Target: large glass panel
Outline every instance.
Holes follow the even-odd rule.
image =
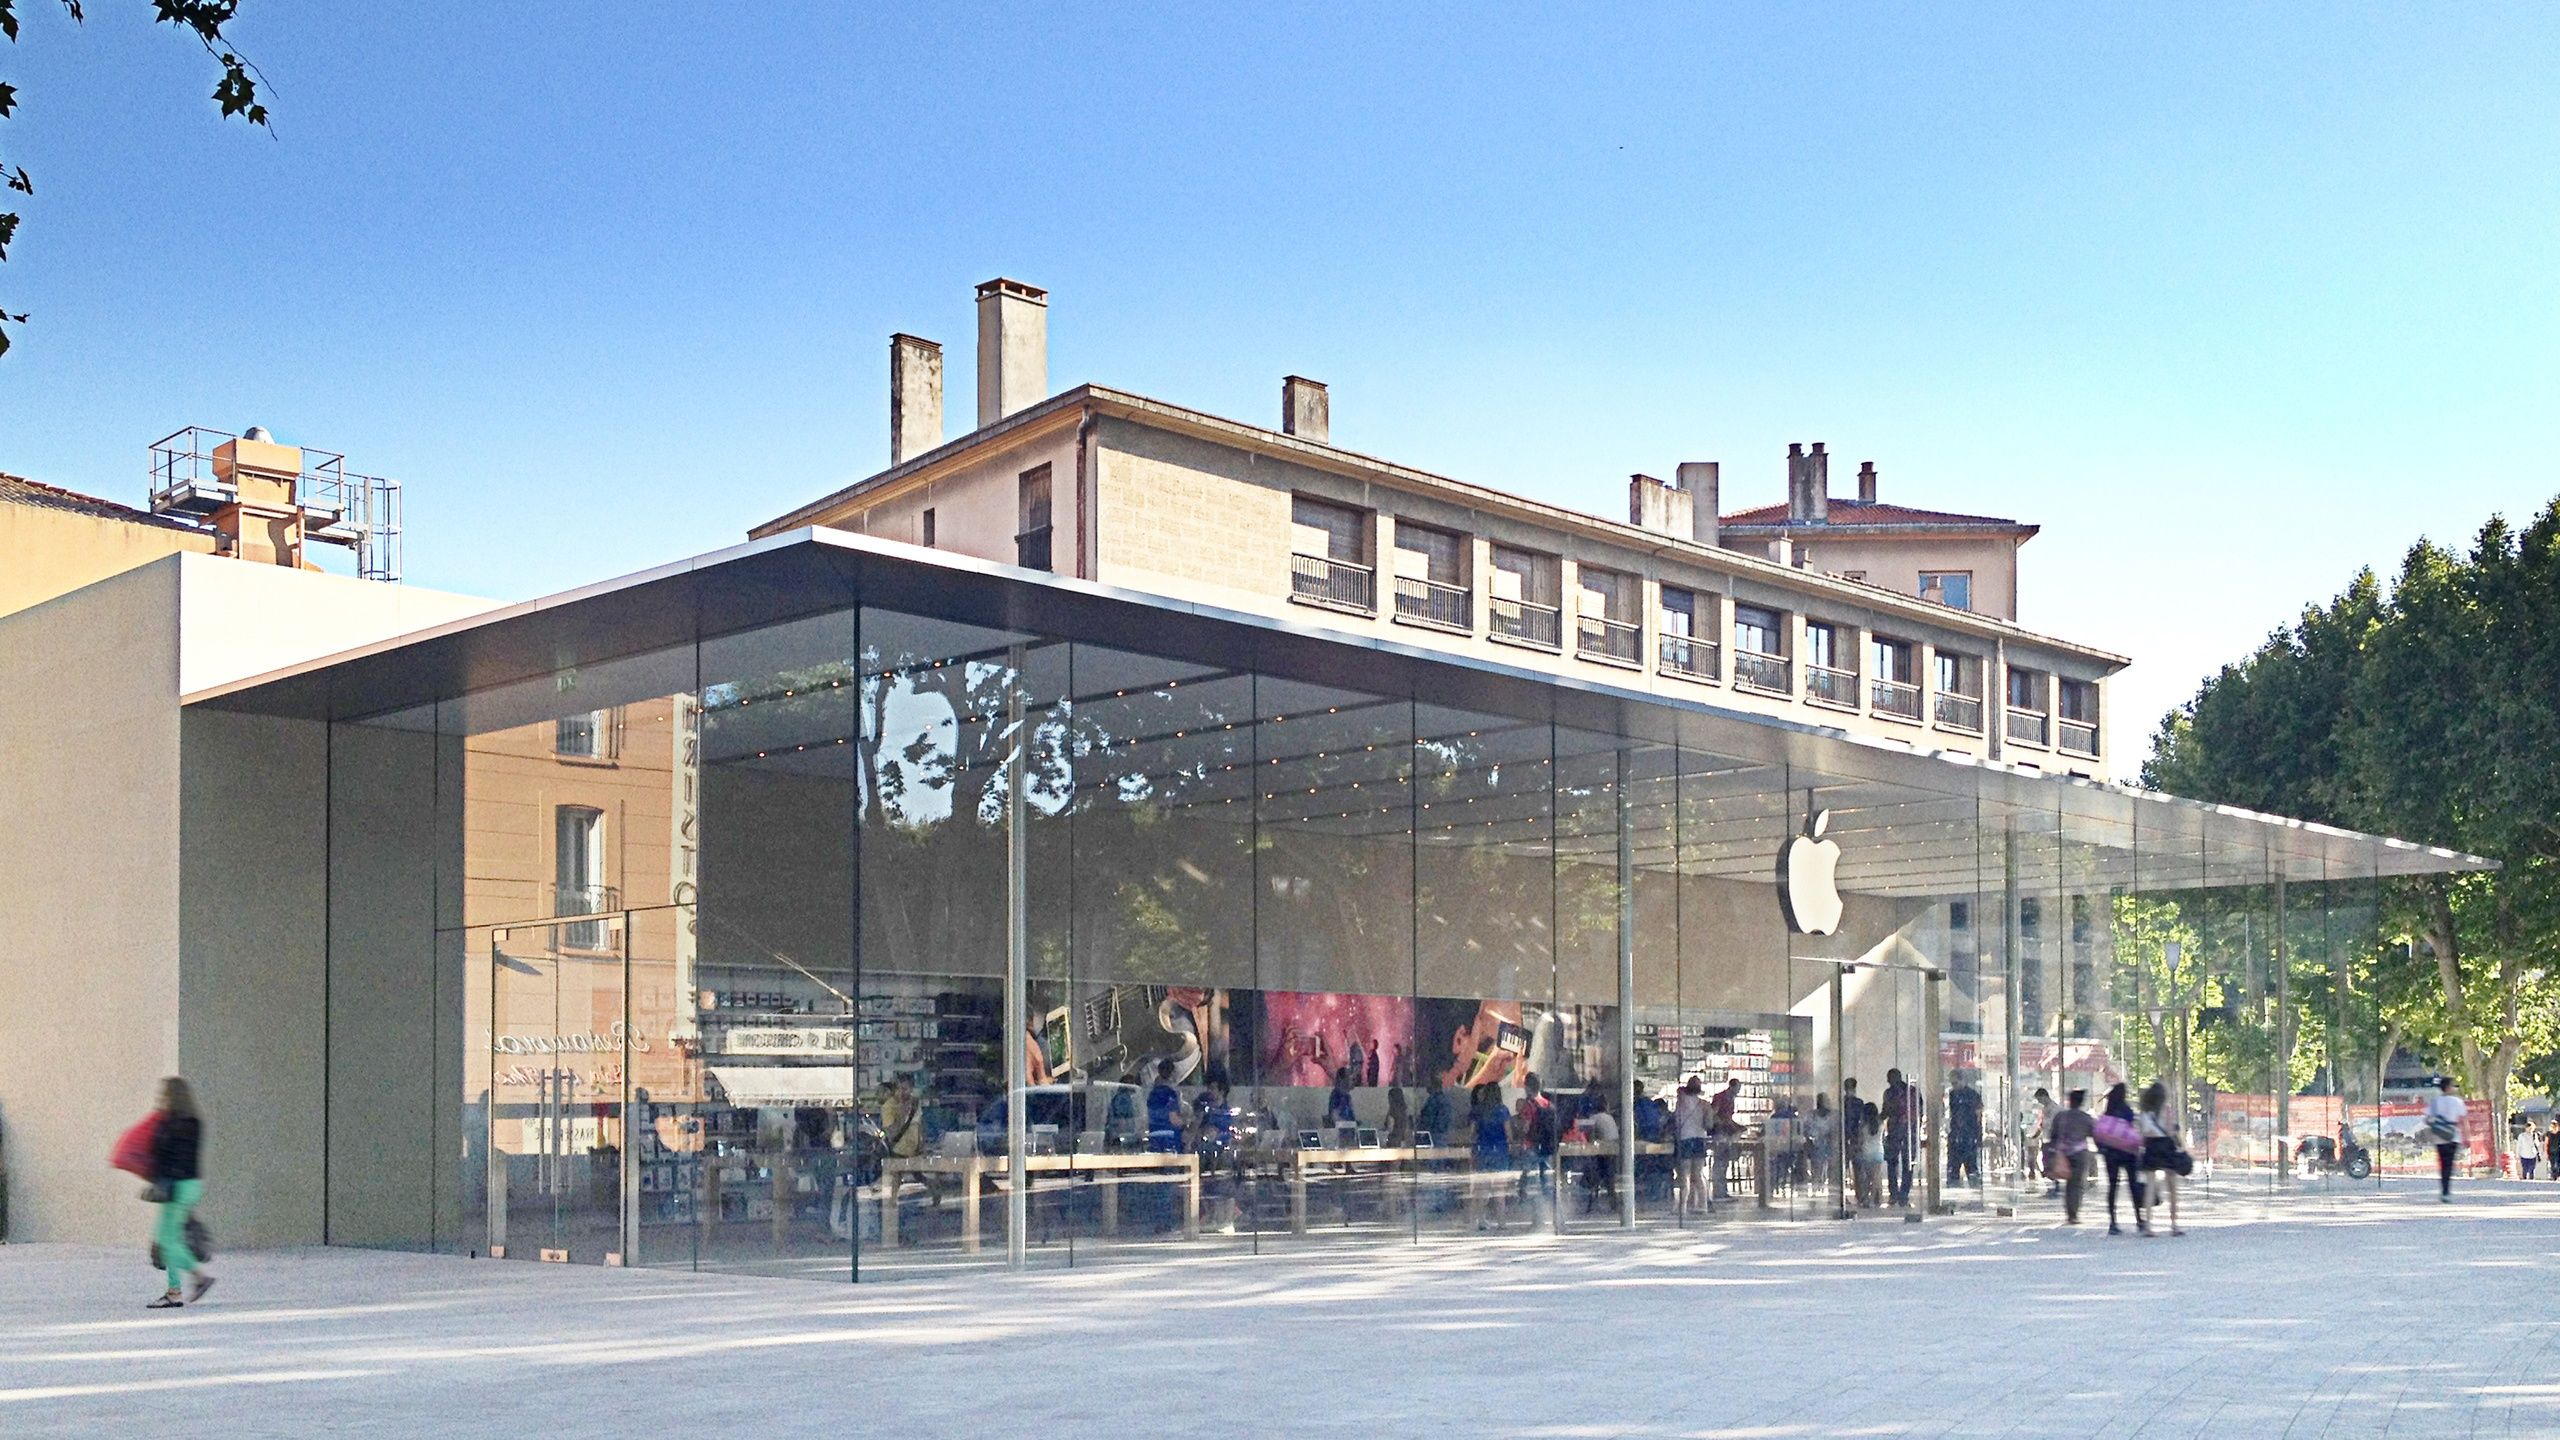
[[[848,1278],[864,1213],[859,1191],[879,1160],[858,1105],[859,1008],[853,950],[854,858],[861,705],[855,614],[841,611],[702,642],[699,695],[681,698],[650,746],[677,754],[669,834],[679,893],[689,880],[700,898],[693,908],[634,928],[656,943],[635,950],[635,978],[655,982],[634,992],[670,1021],[681,1047],[703,1057],[701,1090],[682,1099],[652,1094],[658,1111],[678,1113],[701,1146],[694,1261],[702,1267],[820,1278]],[[641,1211],[671,1225],[674,1206],[647,1190]]]
[[[1255,1117],[1238,1184],[1252,1205],[1261,1243],[1409,1238],[1416,1222],[1416,1132],[1428,1130],[1433,1147],[1446,1146],[1450,1128],[1419,1086],[1430,1064],[1425,1032],[1418,1035],[1413,996],[1415,934],[1411,705],[1402,700],[1266,675],[1256,685],[1253,795],[1259,882],[1254,887],[1254,992],[1241,1009],[1239,1047],[1252,1057]]]
[[[1245,1060],[1236,1009],[1253,1001],[1253,678],[1250,673],[1081,644],[1071,654],[1071,695],[1057,722],[1074,786],[1065,805],[1034,820],[1035,964],[1032,1010],[1058,1097],[1045,1105],[1073,1167],[1047,1186],[1038,1242],[1063,1236],[1070,1259],[1081,1260],[1202,1234],[1249,1239],[1261,1218],[1242,1191],[1244,1148],[1259,1137],[1251,1094],[1236,1085]],[[1038,1150],[1054,1144],[1044,1128]]]
[[[1546,1020],[1554,1000],[1553,732],[1550,725],[1420,704],[1415,707],[1414,764],[1417,799],[1415,1000],[1416,1047],[1433,1146],[1421,1150],[1417,1224],[1424,1231],[1503,1231],[1528,1227],[1537,1219],[1525,1201],[1513,1120],[1529,1074],[1540,1067],[1557,1036]]]
[[[1029,740],[1036,696],[1056,697],[1064,687],[1067,647],[978,626],[874,608],[861,613],[858,764],[859,1088],[874,1106],[885,1152],[871,1201],[861,1262],[865,1275],[931,1264],[1003,1261],[1007,1252],[1012,1123],[1005,1100],[1010,818],[1016,736]],[[1063,802],[1064,770],[1052,756],[1034,755],[1023,768],[1022,803],[1053,809]],[[1024,1035],[1025,1075],[1033,1093],[1022,1127],[1027,1139],[1052,1122],[1029,1116],[1055,1083],[1042,1046]]]
[[[491,1024],[488,1200],[489,1252],[498,1258],[620,1265],[626,1257],[623,1204],[628,1182],[624,1103],[633,1038],[628,1003],[624,918],[619,913],[486,929]]]

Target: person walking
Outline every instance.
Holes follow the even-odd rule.
[[[2425,1127],[2436,1151],[2439,1172],[2440,1200],[2450,1204],[2450,1187],[2455,1163],[2461,1144],[2461,1129],[2467,1113],[2467,1104],[2456,1091],[2454,1079],[2450,1075],[2439,1077],[2437,1094],[2428,1098],[2425,1111]]]
[[[2560,1181],[2560,1114],[2555,1114],[2553,1121],[2544,1137],[2544,1151],[2546,1162],[2546,1173],[2552,1181]]]
[[[1980,1186],[1982,1182],[1980,1155],[1983,1136],[1983,1099],[1980,1089],[1965,1077],[1954,1084],[1947,1097],[1947,1148],[1945,1182],[1950,1188],[1960,1185]]]
[[[2066,1165],[2066,1177],[2061,1183],[2067,1224],[2078,1225],[2082,1197],[2090,1172],[2090,1150],[2094,1129],[2094,1120],[2085,1108],[2087,1096],[2084,1088],[2068,1091],[2068,1107],[2057,1111],[2045,1127],[2048,1143]]]
[[[165,1291],[145,1308],[175,1308],[201,1300],[215,1282],[186,1242],[188,1220],[202,1197],[201,1162],[203,1127],[186,1080],[169,1076],[161,1084],[156,1111],[157,1121],[150,1152],[151,1180],[156,1192],[164,1195],[157,1207],[156,1242],[168,1283]]]
[[[1913,1160],[1919,1137],[1921,1103],[1919,1089],[1909,1083],[1898,1068],[1889,1069],[1882,1099],[1882,1127],[1889,1205],[1900,1209],[1909,1207],[1913,1176]]]
[[[1675,1101],[1673,1120],[1676,1168],[1676,1211],[1683,1214],[1703,1211],[1707,1206],[1705,1171],[1712,1123],[1700,1077],[1692,1074],[1680,1088]]]
[[[2130,1203],[2139,1225],[2146,1211],[2140,1153],[2126,1153],[2111,1147],[2102,1147],[2100,1152],[2108,1177],[2107,1210],[2109,1219],[2108,1234],[2121,1235],[2117,1203],[2119,1183],[2123,1183],[2129,1191]],[[2140,1128],[2125,1083],[2112,1084],[2106,1095],[2102,1113]]]
[[[2052,1126],[2059,1109],[2047,1088],[2039,1086],[2033,1091],[2031,1127],[2021,1148],[2022,1155],[2042,1156],[2043,1152],[2052,1148]],[[2048,1177],[2047,1198],[2053,1198],[2061,1192],[2061,1183]]]
[[[2144,1141],[2133,1186],[2134,1203],[2141,1235],[2148,1238],[2156,1234],[2152,1219],[2164,1194],[2168,1203],[2170,1236],[2185,1234],[2179,1224],[2178,1195],[2180,1174],[2177,1168],[2182,1154],[2175,1120],[2169,1109],[2166,1086],[2155,1079],[2140,1095],[2141,1108],[2135,1123]]]

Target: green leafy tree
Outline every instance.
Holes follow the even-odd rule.
[[[254,65],[237,52],[225,32],[236,16],[241,0],[151,0],[156,20],[194,36],[218,65],[221,74],[211,95],[224,118],[237,117],[254,126],[266,127],[269,115],[258,94],[261,78]],[[10,192],[32,196],[35,190],[28,170],[0,155],[0,185]],[[14,43],[19,36],[18,0],[0,0],[0,37]],[[5,261],[22,217],[14,211],[0,212],[0,261]],[[12,312],[0,303],[0,355],[10,347],[8,326],[27,320],[25,312]],[[13,85],[0,80],[0,121],[14,116],[18,93]],[[85,20],[84,0],[59,0],[64,11],[74,24]]]
[[[2498,872],[2434,875],[2388,884],[2380,895],[2382,943],[2344,965],[2335,1011],[2354,1008],[2382,1030],[2384,1050],[2404,1043],[2460,1078],[2468,1094],[2486,1099],[2501,1130],[2518,1074],[2548,1074],[2560,1042],[2560,715],[2553,699],[2560,670],[2560,501],[2520,532],[2493,518],[2463,554],[2423,541],[2410,549],[2387,595],[2370,572],[2217,674],[2161,723],[2143,779],[2156,789],[2440,843],[2500,860]],[[2285,1023],[2298,1039],[2322,1021],[2294,1016]]]

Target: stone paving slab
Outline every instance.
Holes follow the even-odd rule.
[[[1209,1256],[1007,1276],[973,1272],[856,1287],[739,1277],[582,1269],[341,1250],[299,1250],[227,1256],[209,1302],[177,1313],[140,1310],[154,1283],[132,1253],[68,1247],[0,1246],[0,1436],[532,1436],[576,1433],[789,1436],[1513,1436],[1528,1437],[2560,1435],[2560,1185],[2472,1184],[2448,1207],[2410,1181],[2373,1188],[2198,1202],[2183,1239],[2109,1239],[2100,1223],[2067,1229],[2038,1205],[2022,1218],[1736,1226],[1712,1233],[1536,1239],[1265,1257]]]

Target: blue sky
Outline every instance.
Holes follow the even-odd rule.
[[[2560,7],[1219,7],[489,6],[249,0],[235,35],[269,77],[274,136],[215,120],[210,63],[133,0],[91,0],[85,27],[36,0],[0,65],[21,95],[0,150],[37,176],[0,299],[35,316],[0,365],[0,469],[133,500],[148,441],[183,424],[264,425],[408,482],[412,582],[522,598],[703,550],[885,461],[886,335],[901,328],[945,341],[965,413],[975,282],[1005,273],[1051,289],[1052,384],[1098,381],[1269,424],[1284,372],[1330,382],[1337,442],[1477,482],[1621,514],[1627,473],[1719,458],[1730,505],[1780,499],[1787,442],[1826,440],[1846,473],[1873,458],[1889,498],[2042,523],[2025,556],[2024,622],[2135,655],[2110,717],[2125,754],[2200,676],[2421,533],[2460,542],[2493,510],[2523,518],[2560,490],[2554,320],[2560,318]]]

